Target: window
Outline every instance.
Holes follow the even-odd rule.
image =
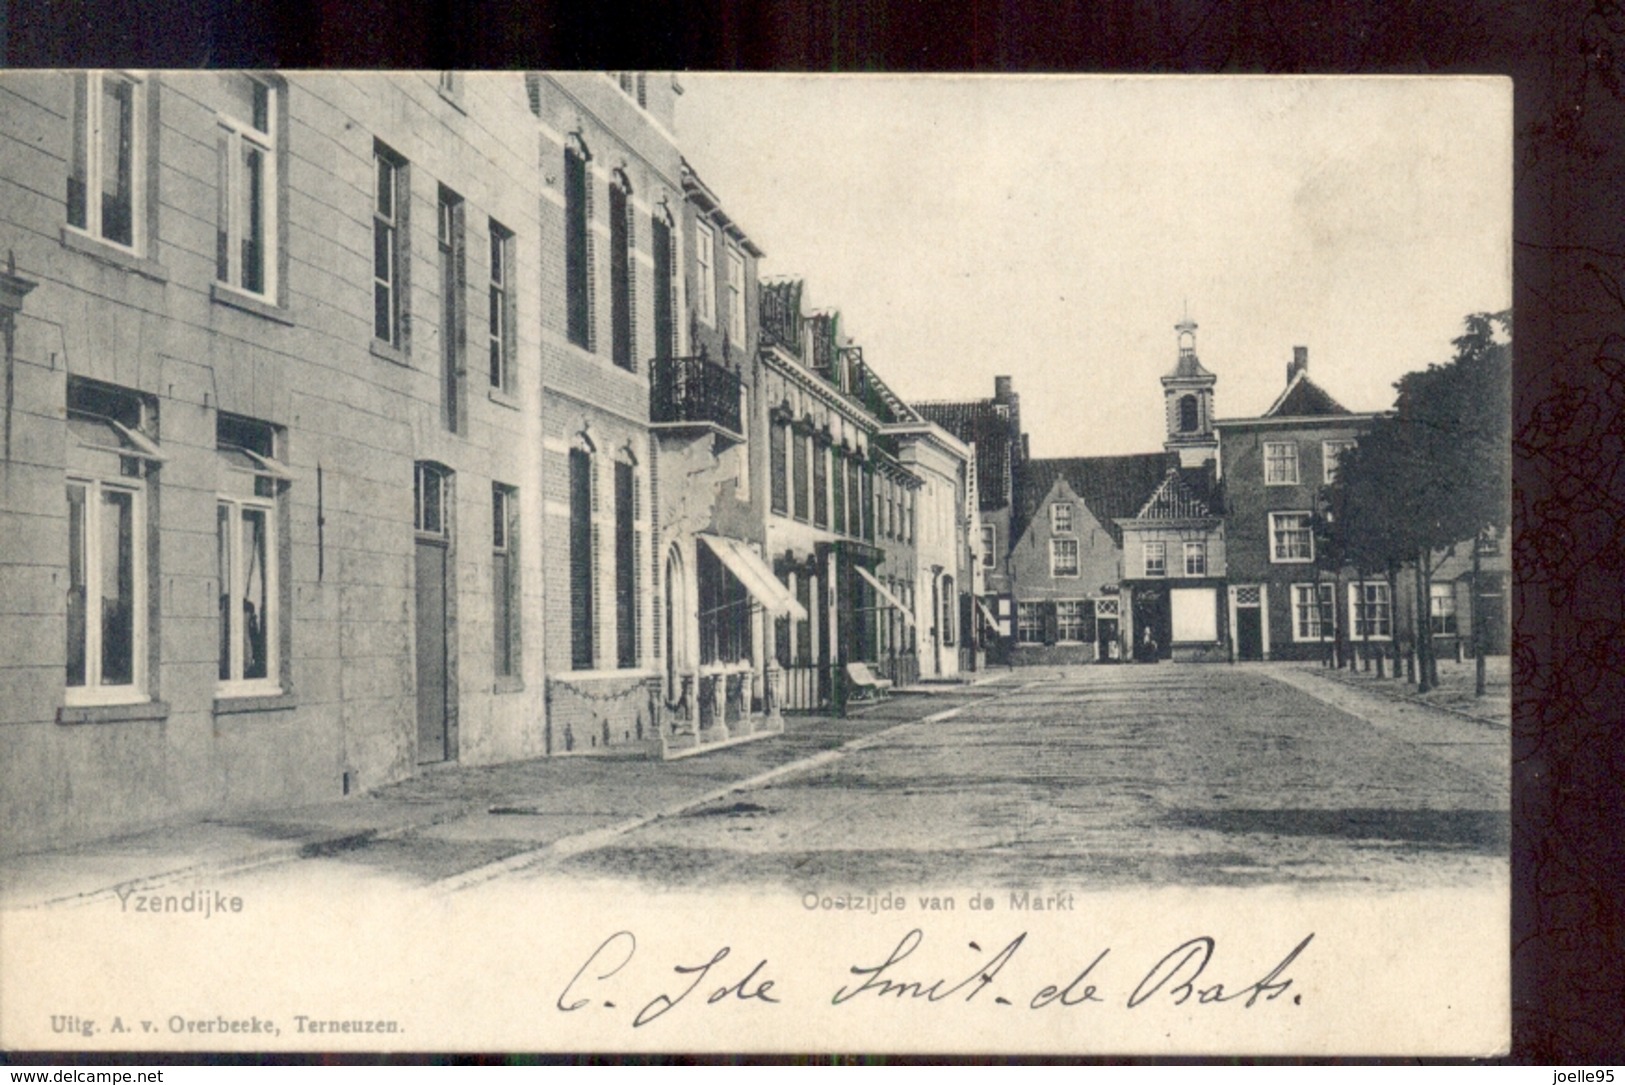
[[[772,511],[781,515],[788,515],[788,487],[787,442],[790,436],[790,427],[785,422],[775,421],[770,425],[770,498]]]
[[[519,671],[519,603],[517,530],[518,526],[517,491],[510,487],[494,483],[492,487],[492,577],[493,673],[499,677],[516,677]]]
[[[795,518],[804,521],[808,520],[810,491],[809,476],[809,437],[793,427],[790,436],[793,443],[792,456],[794,473],[793,478],[793,502]]]
[[[1056,602],[1057,618],[1057,640],[1064,642],[1085,642],[1094,640],[1092,605],[1086,600],[1061,600]]]
[[[1308,563],[1314,558],[1311,515],[1306,512],[1269,513],[1269,525],[1271,545],[1271,561],[1277,563]]]
[[[408,196],[407,169],[405,162],[381,144],[375,144],[374,270],[375,320],[374,337],[394,347],[405,349],[406,253]]]
[[[1207,576],[1207,545],[1205,541],[1197,541],[1184,543],[1184,574],[1189,577]]]
[[[614,466],[617,664],[620,668],[633,668],[638,664],[638,554],[639,544],[635,524],[638,511],[637,490],[634,465],[617,461]]]
[[[1335,620],[1333,601],[1333,586],[1329,583],[1293,585],[1294,639],[1299,641],[1327,639],[1334,634]]]
[[[70,378],[68,388],[67,513],[66,702],[75,705],[129,702],[146,700],[149,568],[146,550],[149,473],[164,457],[146,432],[150,415],[143,398],[123,390]]]
[[[714,233],[711,227],[703,222],[696,222],[696,248],[695,255],[697,275],[696,294],[696,304],[698,319],[709,327],[715,324],[716,283],[714,263]]]
[[[217,416],[217,447],[220,464],[220,481],[217,502],[217,569],[219,585],[219,637],[218,668],[219,692],[228,695],[272,694],[281,691],[278,659],[282,625],[280,588],[281,552],[278,546],[277,499],[291,476],[276,458],[276,432],[269,424],[222,413]]]
[[[1051,562],[1051,577],[1074,577],[1079,575],[1079,541],[1074,538],[1056,538],[1050,540]]]
[[[698,578],[697,587],[699,610],[700,661],[702,665],[747,661],[752,658],[751,621],[753,603],[748,590],[706,545],[698,548]]]
[[[610,184],[609,199],[610,233],[610,292],[612,347],[612,361],[617,367],[630,371],[635,370],[632,280],[632,250],[633,246],[630,189],[624,178],[617,175],[616,183]]]
[[[465,368],[464,359],[466,323],[465,293],[463,287],[466,282],[466,258],[463,201],[457,194],[441,185],[437,206],[437,232],[441,277],[442,422],[447,430],[458,433],[464,429],[465,406],[462,391]]]
[[[585,349],[592,349],[591,324],[589,222],[589,192],[587,176],[588,157],[583,149],[572,147],[566,149],[564,159],[566,304],[567,308],[567,335],[570,342]]]
[[[846,529],[847,509],[848,502],[846,493],[847,477],[847,467],[840,448],[836,447],[830,452],[833,458],[832,485],[832,527],[834,531],[844,533]]]
[[[1017,643],[1022,644],[1043,644],[1043,625],[1041,609],[1039,603],[1025,602],[1018,602],[1016,606],[1017,614]]]
[[[1357,442],[1351,439],[1328,440],[1322,443],[1323,465],[1323,482],[1328,485],[1334,482],[1341,457],[1346,452],[1355,447]]]
[[[615,80],[621,91],[634,99],[640,107],[646,107],[647,103],[646,88],[646,73],[621,71],[607,73]]]
[[[1050,505],[1051,530],[1055,533],[1068,534],[1073,531],[1073,505],[1068,502],[1057,502]]]
[[[516,353],[515,330],[515,299],[511,289],[513,250],[513,234],[496,221],[489,222],[490,246],[490,263],[488,325],[489,382],[492,389],[511,394],[515,390],[514,367]]]
[[[277,218],[279,185],[276,143],[279,89],[261,79],[242,73],[224,74],[230,93],[229,105],[218,114],[218,194],[216,254],[216,280],[247,293],[271,299],[277,295]]]
[[[847,516],[846,533],[853,537],[860,537],[863,531],[862,522],[863,495],[862,490],[862,463],[855,457],[847,460]]]
[[[1179,429],[1181,433],[1190,433],[1197,432],[1200,428],[1198,400],[1194,395],[1185,395],[1179,401]]]
[[[449,538],[448,476],[445,470],[437,465],[419,460],[415,465],[414,476],[414,531],[420,535]]]
[[[957,639],[958,602],[953,576],[944,576],[941,581],[940,596],[940,623],[942,638],[942,644],[946,647],[954,646]]]
[[[981,525],[981,563],[985,569],[995,567],[996,559],[996,526],[992,524]]]
[[[1435,635],[1448,636],[1458,635],[1457,602],[1453,584],[1430,584],[1429,590],[1430,602],[1430,618],[1431,630]]]
[[[829,522],[828,495],[828,472],[829,450],[823,443],[815,439],[812,450],[812,505],[813,523],[820,527],[827,527]]]
[[[655,215],[652,219],[651,242],[653,270],[653,312],[655,343],[654,348],[656,357],[672,357],[676,355],[676,322],[674,318],[674,255],[671,224],[663,215]]]
[[[1144,577],[1163,577],[1167,575],[1166,556],[1166,543],[1162,541],[1146,541],[1143,545]]]
[[[100,239],[136,252],[144,248],[146,129],[143,119],[145,82],[132,75],[109,72],[88,72],[73,76],[73,132],[67,188],[67,225]]]
[[[594,569],[595,551],[592,525],[593,483],[593,458],[587,451],[577,448],[569,452],[569,536],[571,660],[573,669],[590,669],[594,662]]]
[[[814,656],[812,630],[813,615],[819,615],[818,622],[823,623],[822,612],[814,605],[813,596],[814,579],[805,572],[795,574],[796,584],[796,597],[808,617],[796,621],[796,661],[803,665],[812,663]]]
[[[1353,582],[1349,586],[1349,601],[1353,619],[1353,634],[1358,638],[1388,639],[1392,634],[1392,618],[1388,583],[1382,581]]]
[[[746,323],[744,273],[744,260],[742,254],[730,245],[727,252],[728,320],[728,332],[734,346],[742,347],[746,339]]]
[[[1296,485],[1299,481],[1297,450],[1296,444],[1291,442],[1265,442],[1264,447],[1265,471],[1265,485]]]

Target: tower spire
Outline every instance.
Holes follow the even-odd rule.
[[[1196,355],[1195,336],[1198,325],[1190,316],[1187,297],[1182,304],[1183,316],[1175,326],[1178,337],[1178,360],[1174,370],[1163,377],[1167,430],[1166,451],[1178,454],[1181,467],[1196,467],[1216,459],[1217,439],[1213,427],[1213,396],[1216,377],[1202,366]]]

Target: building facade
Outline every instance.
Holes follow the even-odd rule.
[[[918,665],[918,677],[928,680],[950,680],[981,668],[981,654],[975,633],[978,624],[979,558],[971,542],[979,537],[979,516],[973,498],[974,450],[938,426],[922,420],[891,423],[885,432],[897,441],[899,460],[921,484],[914,493],[915,573],[913,585],[900,585],[913,609],[911,642]]]

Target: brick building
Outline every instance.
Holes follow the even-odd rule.
[[[96,73],[10,73],[0,118],[0,207],[10,258],[4,463],[0,463],[0,682],[8,692],[0,726],[8,848],[66,842],[186,816],[334,797],[397,779],[434,760],[492,761],[543,753],[541,578],[541,477],[524,450],[538,445],[537,310],[540,243],[535,143],[492,134],[536,131],[519,78],[212,73],[135,75]]]

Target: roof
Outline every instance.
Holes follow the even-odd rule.
[[[937,424],[963,442],[974,444],[976,451],[976,467],[981,508],[990,509],[1007,505],[1011,500],[1006,488],[1010,465],[1012,435],[1008,407],[988,399],[968,401],[915,402],[911,407],[923,419]]]
[[[1136,519],[1152,521],[1206,519],[1214,516],[1216,507],[1210,473],[1204,468],[1170,468],[1163,481],[1138,512]]]
[[[1164,381],[1207,378],[1216,379],[1213,374],[1202,366],[1194,351],[1182,351],[1175,369],[1163,377]]]
[[[1160,452],[1151,454],[1030,460],[1026,465],[1023,490],[1025,499],[1012,528],[1012,537],[1018,537],[1057,482],[1064,479],[1072,491],[1083,501],[1097,521],[1110,532],[1115,543],[1121,546],[1122,532],[1116,521],[1135,517],[1155,493],[1177,464],[1177,454]]]
[[[1305,417],[1347,415],[1353,414],[1311,380],[1304,371],[1295,375],[1281,395],[1262,417]]]

